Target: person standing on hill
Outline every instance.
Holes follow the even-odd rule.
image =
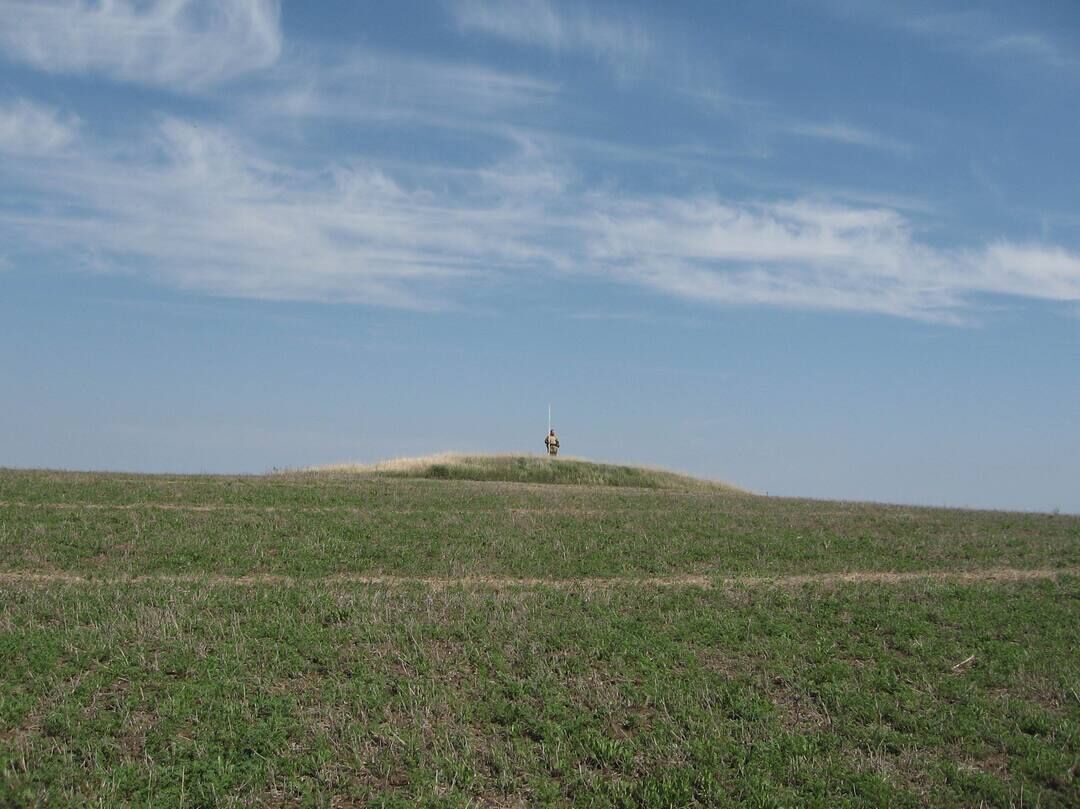
[[[549,456],[557,456],[560,444],[558,437],[557,437],[554,429],[551,429],[544,442],[547,448]]]

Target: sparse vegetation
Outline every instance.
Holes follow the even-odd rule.
[[[0,806],[492,805],[663,806],[1013,806],[1069,807],[1080,803],[1080,517],[957,511],[762,498],[707,484],[554,486],[432,476],[423,469],[238,477],[139,476],[0,471]]]
[[[552,458],[546,455],[476,455],[446,453],[419,458],[398,458],[370,465],[344,464],[315,467],[307,471],[318,474],[354,474],[375,477],[392,477],[602,486],[672,489],[736,489],[728,484],[703,480],[665,470],[633,466],[598,463],[570,457]]]

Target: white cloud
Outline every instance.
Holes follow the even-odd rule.
[[[922,12],[918,3],[901,4],[884,0],[827,0],[823,3],[818,0],[813,7],[826,9],[843,18],[854,19],[907,32],[937,43],[943,47],[963,54],[977,62],[1021,61],[1056,71],[1075,69],[1079,61],[1074,49],[1068,49],[1048,32],[1029,29],[1021,30],[1016,23],[1005,20],[1000,13],[991,13],[981,9],[969,9],[941,12],[936,5],[921,4],[921,8],[935,10]]]
[[[867,148],[899,154],[908,154],[911,150],[909,146],[900,140],[863,128],[837,122],[825,124],[801,123],[792,125],[789,130],[792,134]]]
[[[1063,69],[1075,66],[1075,61],[1046,36],[1034,33],[1006,34],[988,37],[978,45],[985,52],[991,54],[1014,55],[1031,59],[1041,62],[1050,68]]]
[[[107,0],[93,4],[78,0],[0,0],[0,50],[10,59],[52,73],[98,73],[122,81],[168,86],[188,90],[200,88],[273,64],[280,54],[282,43],[277,0]]]
[[[1002,25],[995,17],[991,17],[978,10],[933,14],[903,18],[901,24],[912,32],[932,38],[979,58],[990,57],[1027,60],[1058,71],[1073,64],[1075,60],[1059,47],[1047,34],[1030,30],[1018,31]]]
[[[24,99],[15,99],[8,101],[0,101],[0,152],[19,155],[43,155],[63,149],[75,139],[79,126],[79,119],[72,115],[62,115],[55,109]]]
[[[95,270],[144,274],[171,285],[222,295],[275,299],[341,301],[428,308],[453,305],[450,285],[532,268],[558,266],[562,257],[542,245],[552,226],[530,194],[552,186],[549,176],[538,182],[530,159],[493,165],[467,182],[440,188],[410,188],[377,167],[337,165],[313,173],[273,161],[223,131],[167,118],[149,143],[122,156],[102,149],[73,162],[4,165],[0,175],[28,201],[18,212],[0,210],[0,232],[6,241],[77,257]]]
[[[531,77],[475,65],[407,57],[379,50],[355,48],[346,53],[284,60],[266,76],[267,81],[249,97],[247,107],[253,115],[292,118],[358,119],[396,121],[453,122],[454,129],[470,122],[490,124],[490,118],[502,122],[507,114],[547,104],[559,90],[555,84]]]
[[[896,208],[802,199],[755,204],[712,196],[628,195],[581,187],[570,167],[545,142],[519,137],[509,154],[478,168],[436,166],[430,173],[389,163],[339,163],[311,169],[257,148],[224,130],[173,119],[164,119],[149,141],[118,150],[86,143],[80,150],[0,163],[0,181],[21,205],[0,210],[0,239],[23,255],[32,249],[101,271],[138,273],[167,284],[217,295],[433,308],[463,304],[472,292],[497,288],[513,292],[518,275],[590,274],[614,283],[633,284],[704,303],[840,310],[955,322],[979,312],[979,296],[993,294],[1067,302],[1080,301],[1080,255],[1054,245],[1000,242],[964,250],[939,249],[921,240],[908,217]]]
[[[454,0],[449,6],[458,26],[465,31],[476,31],[500,38],[557,52],[582,51],[625,68],[627,61],[638,61],[648,56],[652,49],[651,38],[643,25],[629,19],[598,15],[576,3],[559,9],[547,0],[517,0],[513,2],[498,2],[494,0]]]
[[[1002,243],[971,251],[943,251],[918,242],[907,220],[894,210],[841,207],[806,201],[756,206],[726,204],[715,199],[700,199],[624,203],[595,218],[598,237],[590,243],[592,261],[599,269],[626,280],[697,301],[872,312],[930,320],[955,321],[965,318],[979,294],[1001,294],[1065,302],[1080,300],[1080,256],[1055,247]]]
[[[1036,244],[1016,244],[1001,242],[989,246],[967,258],[973,274],[972,287],[993,293],[1036,297],[1058,300],[1080,300],[1080,254],[1073,254],[1061,248]]]

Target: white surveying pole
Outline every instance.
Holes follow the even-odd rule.
[[[549,402],[548,409],[548,432],[550,435],[551,427],[551,405]]]

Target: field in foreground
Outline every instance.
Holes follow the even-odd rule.
[[[0,805],[214,805],[943,806],[1080,806],[1080,517],[953,511],[762,498],[708,485],[552,485],[458,478],[442,471],[416,478],[395,474],[298,474],[243,478],[136,476],[0,471]]]

